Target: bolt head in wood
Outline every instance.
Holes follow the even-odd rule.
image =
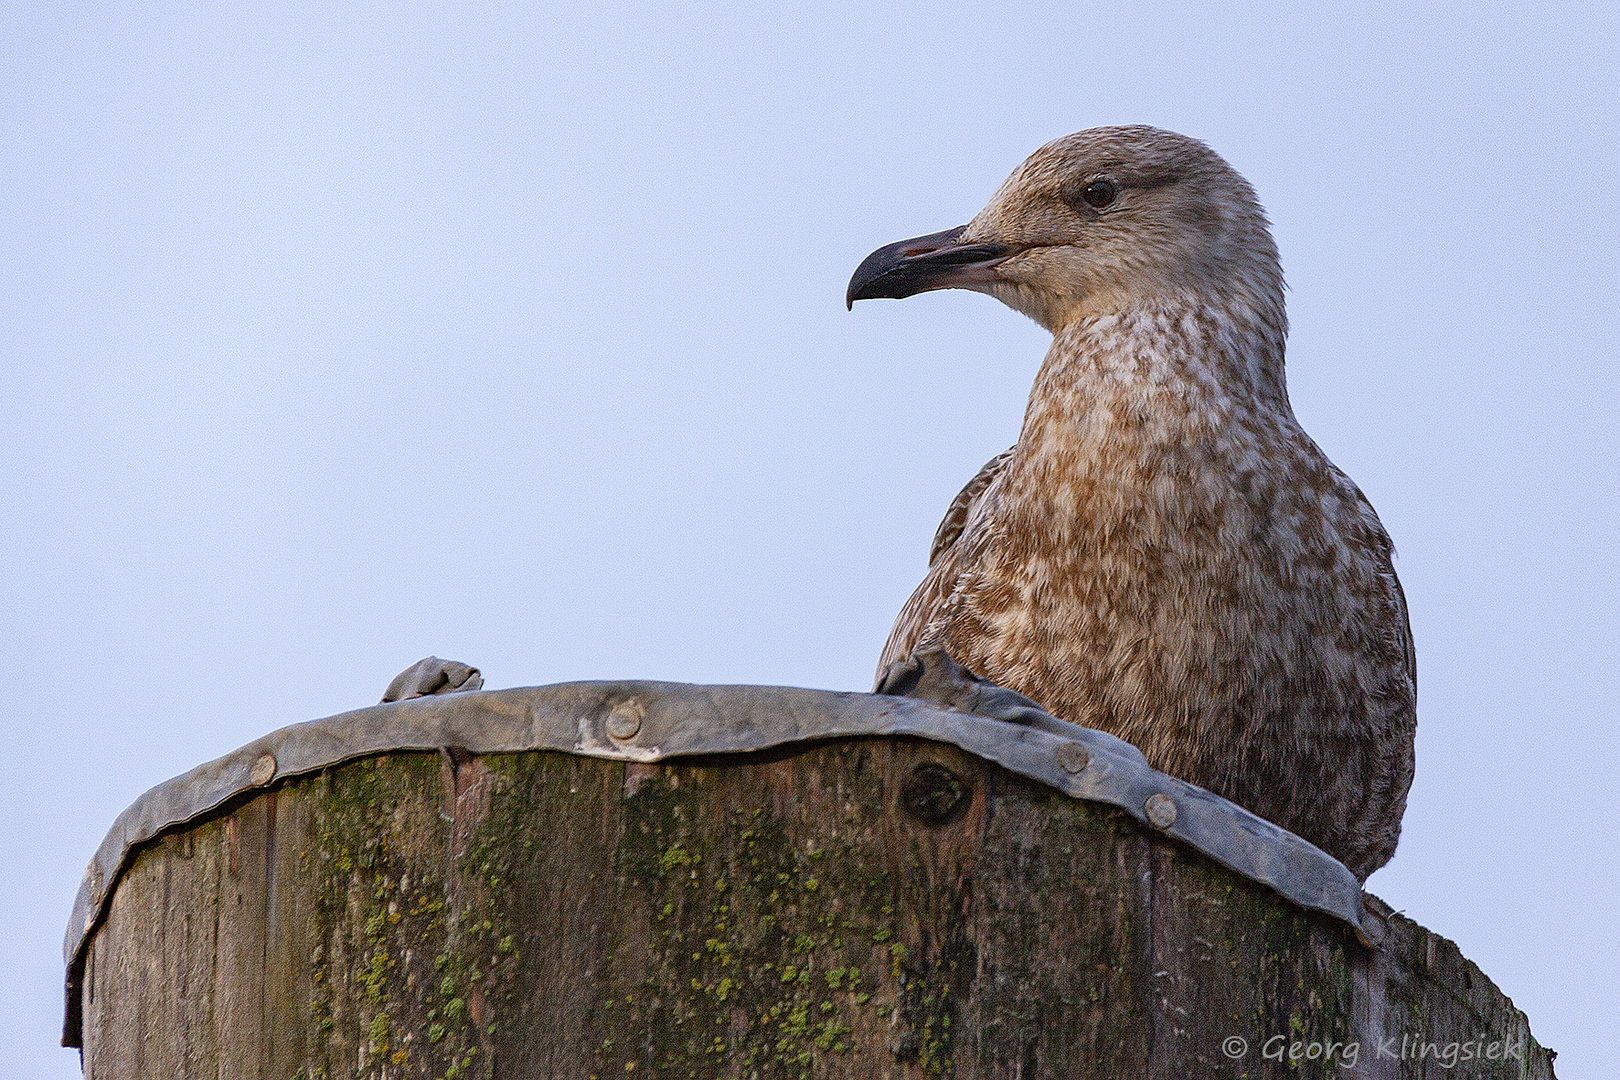
[[[1156,828],[1167,829],[1176,822],[1178,815],[1177,807],[1170,797],[1162,793],[1155,793],[1146,800],[1144,810],[1148,821]]]
[[[274,756],[268,752],[259,756],[255,761],[252,767],[249,778],[251,784],[255,786],[261,786],[270,782],[275,776],[277,769],[277,762]]]
[[[640,730],[644,708],[638,701],[631,700],[622,702],[611,711],[606,721],[606,730],[611,737],[617,740],[627,740],[633,738]]]
[[[1083,744],[1073,741],[1068,741],[1059,745],[1055,751],[1055,755],[1060,767],[1070,774],[1075,774],[1084,770],[1089,764],[1089,752]]]

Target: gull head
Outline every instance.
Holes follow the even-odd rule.
[[[1019,166],[969,224],[879,248],[863,261],[849,284],[846,301],[882,297],[901,298],[936,289],[961,288],[990,294],[1055,333],[1075,320],[1144,304],[1217,304],[1240,309],[1284,333],[1282,274],[1264,213],[1249,182],[1199,140],[1147,126],[1093,128],[1046,144]]]

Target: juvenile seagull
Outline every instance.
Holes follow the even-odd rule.
[[[1326,849],[1363,879],[1394,852],[1414,765],[1415,665],[1405,601],[1392,566],[1392,545],[1367,499],[1301,429],[1288,402],[1284,377],[1285,305],[1276,248],[1252,187],[1202,142],[1149,126],[1092,129],[1049,143],[1023,162],[969,225],[883,247],[864,260],[849,285],[847,302],[955,287],[989,293],[1053,332],[1015,446],[990,461],[953,502],[934,540],[928,574],[900,613],[880,661],[880,688],[903,687],[924,669],[957,660],[973,674],[1033,699],[1054,716],[1128,739],[1157,768],[1226,797]]]

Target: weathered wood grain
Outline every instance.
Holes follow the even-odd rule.
[[[1073,800],[945,745],[909,739],[860,739],[798,745],[788,751],[647,765],[540,752],[494,755],[405,753],[364,760],[289,782],[146,847],[127,869],[88,951],[82,1000],[87,1077],[339,1078],[910,1077],[1551,1077],[1550,1055],[1531,1039],[1525,1018],[1451,944],[1396,916],[1383,950],[1364,950],[1339,922],[1304,910],[1141,827],[1121,811]]]

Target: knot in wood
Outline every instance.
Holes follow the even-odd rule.
[[[966,811],[972,799],[970,788],[949,770],[940,765],[931,763],[916,766],[902,788],[900,802],[906,812],[926,824],[936,826],[944,825],[959,819]]]

